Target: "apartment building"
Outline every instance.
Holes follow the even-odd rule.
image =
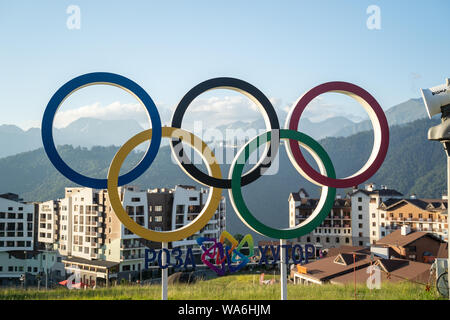
[[[38,251],[36,250],[39,237],[37,234],[37,213],[40,205],[33,203],[24,203],[17,194],[8,193],[0,195],[0,285],[36,284],[36,279],[43,277],[46,273],[47,279],[51,281],[54,277],[61,275],[64,271],[60,262],[60,257],[54,252]],[[52,241],[53,234],[48,240]],[[49,212],[54,207],[50,206]],[[47,241],[46,236],[42,240]],[[49,272],[51,267],[53,273]],[[53,225],[49,230],[53,230]]]
[[[61,217],[59,251],[68,257],[63,260],[69,273],[80,271],[82,283],[90,284],[97,283],[97,279],[103,279],[99,282],[106,282],[105,279],[119,278],[123,277],[128,279],[131,271],[133,276],[143,268],[145,243],[137,236],[123,226],[112,210],[106,190],[97,190],[89,188],[66,188],[66,197],[60,200],[60,213]],[[149,209],[147,192],[132,186],[118,188],[119,194],[123,207],[134,221],[147,229],[149,226]]]
[[[381,217],[380,224],[378,227],[381,232],[387,235],[392,233],[404,226],[408,226],[413,231],[421,231],[432,234],[441,240],[448,241],[448,218],[447,207],[448,203],[446,195],[441,199],[418,199],[414,196],[408,199],[389,199],[381,203],[378,209],[379,216]]]
[[[34,204],[27,204],[22,202],[18,195],[10,193],[0,195],[0,252],[15,250],[22,251],[33,251],[35,243],[34,230],[34,220],[35,208]]]
[[[378,212],[378,208],[382,202],[391,199],[400,199],[404,196],[399,192],[386,186],[377,187],[374,183],[366,184],[364,189],[360,189],[357,187],[353,188],[353,192],[349,196],[351,200],[352,237],[352,241],[354,245],[363,246],[368,246],[386,235],[385,223],[384,221],[385,217],[382,212]]]
[[[102,283],[106,279],[137,278],[144,267],[144,256],[146,248],[160,249],[162,244],[146,240],[139,237],[123,226],[112,210],[106,190],[98,190],[87,188],[66,188],[65,198],[53,202],[58,218],[54,221],[59,221],[59,236],[54,237],[58,242],[58,251],[68,257],[63,260],[69,273],[80,270],[83,283],[91,284],[96,283],[99,278]],[[173,189],[162,188],[143,190],[133,186],[126,186],[118,189],[119,194],[123,207],[134,221],[145,228],[160,231],[166,231],[183,226],[193,220],[198,215],[205,204],[209,193],[203,189],[197,190],[191,186],[177,186]],[[222,203],[214,217],[205,227],[192,238],[172,243],[173,247],[178,246],[184,248],[196,245],[196,237],[201,236],[218,238],[225,227],[225,199]],[[50,202],[42,204],[47,206],[52,207]]]
[[[343,198],[337,197],[334,202],[333,207],[330,213],[320,226],[310,233],[296,240],[301,243],[314,243],[316,247],[324,249],[336,247],[343,245],[352,245],[352,231],[351,200],[348,198]],[[296,226],[303,222],[312,214],[318,203],[319,199],[310,198],[307,192],[302,188],[297,192],[290,193],[289,198],[289,223],[290,227]]]
[[[205,205],[208,198],[208,189],[202,189],[198,190],[193,186],[177,185],[173,192],[172,224],[171,229],[177,229],[193,221],[199,214]],[[221,234],[226,229],[226,207],[225,198],[222,197],[219,207],[210,221],[200,231],[186,239],[172,243],[172,247],[180,247],[183,249],[198,247],[196,240],[199,237],[203,237],[219,239]]]
[[[59,240],[59,215],[60,205],[58,201],[51,200],[38,204],[38,211],[39,215],[38,226],[38,243],[41,244],[37,247],[44,248],[46,244],[48,246]]]

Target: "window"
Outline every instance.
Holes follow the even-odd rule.
[[[383,231],[382,230],[381,234],[384,238],[385,235],[385,232]]]
[[[319,243],[320,243],[320,237],[316,237],[316,242]]]
[[[358,206],[358,210],[361,211],[362,211],[362,206]]]
[[[144,213],[144,206],[137,206],[136,209],[136,214],[139,215],[143,215]]]
[[[160,205],[158,206],[156,206],[154,207],[156,212],[162,212],[163,211],[163,207]]]
[[[358,215],[358,219],[361,219],[359,220],[363,219],[363,216],[362,215]]]
[[[361,223],[359,223],[358,227],[361,228],[363,228],[363,224]]]
[[[359,241],[359,246],[363,246],[363,241]]]
[[[329,243],[330,241],[329,237],[326,237],[326,242]]]
[[[372,225],[374,228],[376,226],[376,222],[373,222]]]
[[[372,234],[374,236],[376,236],[376,231],[373,231]]]
[[[376,218],[376,214],[374,213],[372,213],[372,218]]]
[[[138,197],[133,197],[131,200],[131,202],[139,202],[142,200]]]
[[[189,201],[197,201],[197,197],[189,197]]]
[[[358,197],[358,202],[362,202],[362,197]]]
[[[155,222],[162,222],[163,219],[162,216],[155,216],[154,219]]]

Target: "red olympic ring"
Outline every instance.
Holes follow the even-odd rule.
[[[309,103],[316,97],[324,93],[331,92],[336,92],[346,94],[358,101],[365,109],[368,113],[374,129],[374,143],[371,155],[365,165],[357,172],[353,175],[342,179],[335,179],[324,176],[311,167],[304,157],[301,151],[297,141],[291,140],[285,145],[290,159],[295,168],[310,181],[319,186],[326,186],[336,188],[346,188],[358,185],[373,176],[381,166],[386,156],[389,143],[389,126],[385,115],[381,107],[374,97],[368,92],[362,88],[353,84],[345,82],[329,82],[317,86],[310,90],[301,97],[291,111],[286,121],[286,128],[297,131],[301,115]]]

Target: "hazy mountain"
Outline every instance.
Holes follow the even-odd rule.
[[[28,129],[30,130],[25,131],[18,127],[14,125],[0,125],[0,157],[16,154],[22,152],[31,150],[36,149],[42,146],[42,142],[40,132],[40,130],[36,128]]]
[[[388,122],[389,126],[400,125],[408,123],[414,121],[418,119],[426,118],[427,114],[422,99],[410,99],[410,100],[392,107],[385,112]],[[369,119],[361,122],[345,127],[338,131],[337,130],[336,136],[344,136],[344,137],[360,132],[365,131],[372,130],[372,125]]]
[[[357,124],[344,117],[332,117],[320,122],[313,122],[306,118],[302,118],[300,121],[299,130],[309,135],[315,139],[322,139],[329,136],[336,136],[337,133],[347,127],[352,126]],[[244,131],[244,132],[250,129],[265,129],[266,127],[264,121],[261,119],[251,122],[246,122],[240,121],[234,122],[230,124],[217,127],[222,132],[225,137],[226,130],[231,130],[240,129]],[[280,127],[284,128],[285,120],[280,120]]]
[[[131,137],[144,129],[134,120],[104,120],[89,118],[82,118],[70,123],[66,128],[54,129],[54,136],[57,146],[66,144],[87,147],[98,146],[121,145]],[[312,122],[306,118],[302,118],[299,127],[301,131],[306,133],[317,139],[322,139],[326,137],[334,137],[347,136],[364,131],[371,130],[372,126],[368,120],[356,123],[344,117],[333,117],[320,122]],[[33,150],[42,147],[40,128],[33,128],[25,131],[14,125],[0,125],[0,158],[22,152]],[[426,113],[421,99],[412,99],[395,106],[385,112],[390,126],[408,123],[412,121],[426,117]],[[226,139],[226,129],[235,130],[240,128],[244,134],[248,129],[265,130],[265,122],[261,119],[251,122],[238,121],[217,127]],[[280,119],[280,127],[284,127],[285,119]]]
[[[97,145],[103,146],[114,145],[121,145],[131,137],[144,129],[134,120],[104,120],[89,118],[81,118],[69,124],[67,127],[59,129],[55,128],[53,132],[55,141],[57,145],[69,144],[75,146],[91,147]],[[41,132],[39,128],[33,128],[25,131],[14,125],[0,125],[0,157],[12,155],[22,152],[33,150],[42,147]]]
[[[396,189],[406,196],[414,192],[420,197],[439,197],[446,188],[446,157],[441,145],[427,140],[427,131],[429,127],[436,124],[438,120],[421,119],[405,125],[391,127],[390,146],[386,160],[378,172],[370,181]],[[63,197],[65,186],[73,186],[74,184],[62,176],[51,164],[42,149],[40,149],[0,159],[0,193],[9,192],[19,193],[27,200],[45,200]],[[288,194],[303,187],[313,196],[317,196],[320,188],[308,182],[295,171],[282,146],[279,155],[279,169],[276,175],[264,176],[251,184],[242,188],[248,206],[261,221],[275,227],[286,227],[288,223]],[[350,176],[361,167],[367,159],[371,151],[373,139],[371,132],[361,132],[349,137],[327,138],[320,141],[333,161],[338,177]],[[93,177],[106,177],[108,167],[118,147],[74,148],[70,146],[62,146],[57,149],[62,157],[76,170]],[[172,187],[176,184],[187,184],[196,185],[180,168],[171,161],[171,154],[168,147],[161,148],[153,164],[140,178],[133,183],[142,187]],[[227,229],[233,233],[245,233],[250,231],[239,220],[228,200],[227,209]],[[122,170],[127,170],[142,157],[142,152],[132,152]],[[228,165],[222,165],[222,176],[228,176]],[[344,194],[348,190],[339,189],[338,194]],[[228,198],[228,193],[225,189],[222,194]]]
[[[54,130],[55,141],[57,145],[63,145],[68,144],[75,147],[79,146],[86,147],[98,146],[121,145],[134,135],[144,130],[137,121],[128,119],[120,120],[105,120],[90,118],[80,118],[64,128]]]

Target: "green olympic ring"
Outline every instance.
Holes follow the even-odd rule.
[[[304,222],[293,228],[280,229],[272,228],[260,222],[251,212],[248,208],[243,198],[241,190],[241,182],[243,169],[246,162],[254,151],[262,144],[271,140],[271,130],[258,136],[243,146],[234,160],[230,170],[231,186],[229,193],[231,202],[236,212],[244,224],[256,232],[271,238],[280,239],[290,239],[300,237],[309,233],[319,226],[329,213],[331,212],[336,194],[336,188],[328,187],[322,187],[322,194],[319,203],[314,211]],[[326,152],[321,145],[309,136],[301,132],[285,129],[280,129],[280,139],[290,139],[295,140],[309,152],[318,164],[322,175],[326,174],[329,178],[336,178],[334,167],[331,160]],[[326,193],[326,197],[322,196]]]

